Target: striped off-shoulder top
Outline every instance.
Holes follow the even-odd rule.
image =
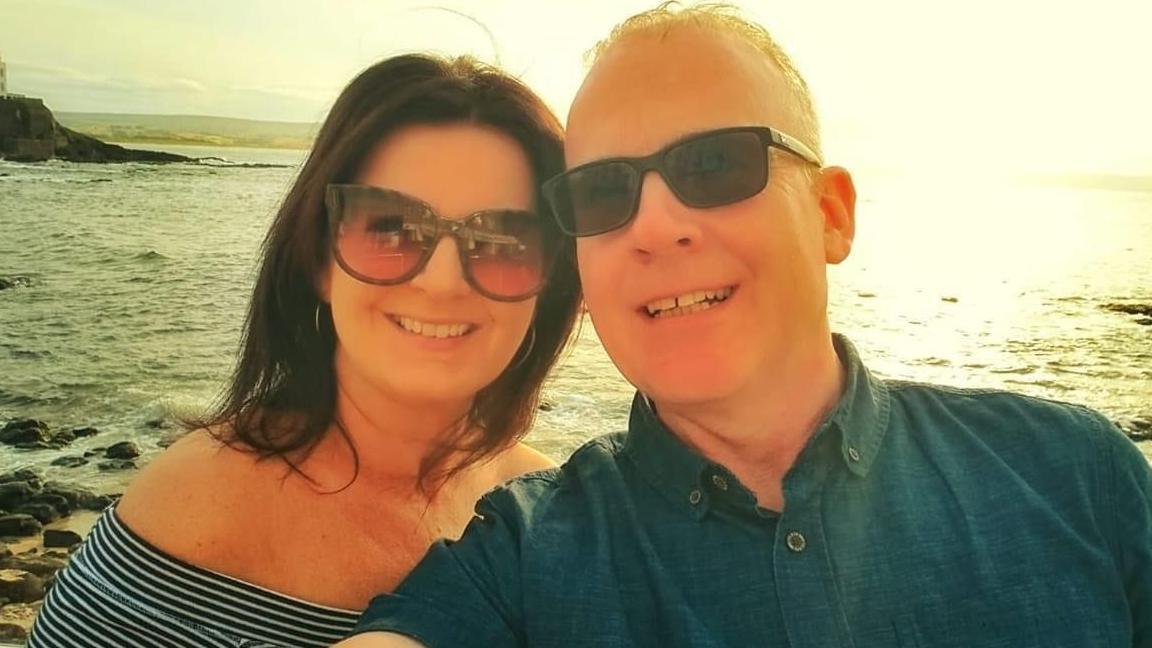
[[[178,560],[144,541],[118,519],[113,506],[103,514],[66,569],[61,570],[47,596],[29,638],[28,648],[231,647],[257,648],[329,646],[350,633],[360,613],[310,603]]]

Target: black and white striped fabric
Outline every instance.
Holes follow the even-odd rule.
[[[46,598],[29,640],[28,648],[237,647],[252,648],[329,646],[350,633],[360,613],[309,603],[189,564],[165,554],[138,537],[116,517],[114,506],[104,513],[67,568],[58,573],[57,579]]]

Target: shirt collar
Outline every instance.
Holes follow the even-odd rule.
[[[680,441],[659,419],[649,399],[637,391],[632,404],[627,435],[622,453],[634,463],[643,478],[674,505],[685,507],[693,511],[698,517],[703,515],[707,506],[707,494],[700,487],[703,475],[713,464]]]
[[[632,403],[628,431],[623,450],[647,481],[674,504],[687,507],[699,518],[706,512],[713,489],[707,486],[717,477],[726,480],[737,490],[732,494],[742,498],[747,492],[725,468],[708,460],[677,439],[660,420],[648,398],[638,391]],[[810,446],[834,429],[840,430],[840,455],[850,473],[862,477],[867,475],[877,456],[887,427],[890,410],[890,396],[884,382],[874,378],[861,361],[853,345],[843,335],[835,334],[833,343],[845,372],[844,388],[840,399],[809,442]]]
[[[884,382],[872,376],[861,360],[854,346],[845,336],[833,334],[833,343],[845,372],[845,382],[841,398],[815,434],[810,444],[829,429],[835,428],[840,431],[840,454],[847,467],[853,474],[862,477],[868,474],[879,452],[888,424],[890,412],[890,394]]]

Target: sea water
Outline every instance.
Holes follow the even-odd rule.
[[[59,429],[94,425],[102,432],[60,451],[24,451],[0,446],[0,469],[30,466],[60,478],[116,489],[127,475],[100,473],[93,465],[63,469],[48,465],[56,457],[127,439],[135,440],[150,457],[167,431],[147,423],[201,410],[217,396],[233,367],[262,237],[305,154],[297,151],[161,147],[210,161],[197,164],[19,164],[0,161],[0,276],[28,276],[33,284],[0,292],[0,419],[36,417]],[[833,328],[849,335],[873,370],[882,376],[966,386],[994,387],[1093,406],[1114,419],[1152,416],[1152,327],[1102,307],[1113,302],[1152,304],[1152,193],[995,181],[952,185],[864,171],[856,176],[860,195],[856,244],[850,259],[830,272]],[[585,319],[579,337],[545,389],[550,410],[540,412],[529,442],[559,461],[590,437],[624,428],[632,392],[599,345],[593,326]]]

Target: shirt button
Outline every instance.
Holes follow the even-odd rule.
[[[792,531],[786,535],[786,543],[788,548],[795,553],[799,553],[804,551],[807,545],[805,536],[801,533],[797,531]]]
[[[689,502],[694,506],[699,504],[701,500],[702,496],[700,490],[692,490],[689,496]]]
[[[861,458],[860,454],[856,448],[850,446],[848,449],[848,455],[851,461],[855,462],[859,462]]]
[[[718,489],[725,492],[728,488],[728,483],[722,476],[718,475],[712,475],[712,481],[713,485]]]

